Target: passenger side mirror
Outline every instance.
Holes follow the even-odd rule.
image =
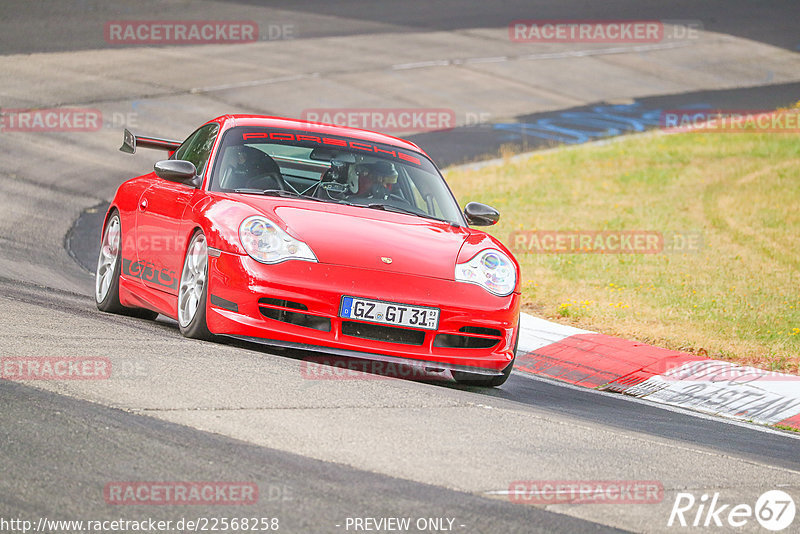
[[[476,226],[490,226],[496,224],[499,219],[499,212],[495,209],[482,203],[474,202],[469,202],[464,209],[464,214],[469,225]]]

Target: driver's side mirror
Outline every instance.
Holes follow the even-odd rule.
[[[469,202],[464,209],[464,214],[469,225],[476,226],[490,226],[496,224],[499,219],[499,213],[496,209],[484,204],[476,202]]]
[[[200,186],[201,177],[197,175],[197,171],[193,163],[185,160],[164,160],[157,162],[154,166],[154,171],[157,176],[161,178],[172,182],[181,183],[192,186],[196,188]]]

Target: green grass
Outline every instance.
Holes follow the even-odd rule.
[[[603,145],[586,145],[533,154],[530,158],[474,170],[453,169],[446,177],[462,205],[471,199],[493,205],[501,211],[501,222],[488,230],[511,248],[510,233],[519,230],[636,230],[687,233],[701,238],[702,246],[692,251],[667,251],[657,254],[548,254],[516,253],[523,270],[523,308],[533,314],[604,333],[632,338],[670,348],[694,352],[705,350],[709,356],[746,363],[773,370],[797,372],[800,364],[800,136],[793,134],[725,133],[687,133],[633,137]]]

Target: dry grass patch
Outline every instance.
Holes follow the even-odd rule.
[[[800,137],[792,134],[723,134],[695,133],[636,137],[604,145],[590,145],[534,154],[529,158],[474,170],[457,169],[447,172],[447,179],[461,203],[476,199],[499,208],[502,222],[488,230],[511,248],[510,235],[515,230],[639,230],[701,237],[701,246],[695,250],[649,254],[550,254],[516,253],[523,269],[524,310],[536,315],[588,329],[691,352],[704,350],[711,356],[770,369],[798,373],[800,365]]]

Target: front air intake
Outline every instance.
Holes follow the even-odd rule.
[[[342,334],[348,336],[393,343],[420,346],[424,343],[425,333],[424,331],[373,324],[355,322],[351,321],[342,321]]]
[[[331,332],[331,323],[330,319],[292,310],[308,311],[308,307],[304,304],[286,300],[270,298],[260,298],[258,302],[260,311],[263,316],[270,319],[294,325],[326,332]]]

